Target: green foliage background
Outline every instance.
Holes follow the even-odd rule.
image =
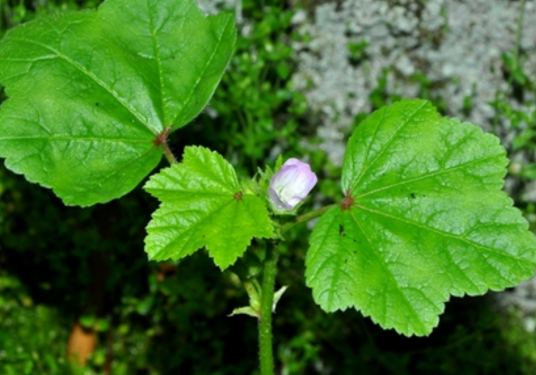
[[[29,183],[2,168],[0,177],[1,197],[0,220],[0,370],[2,374],[252,374],[257,369],[256,320],[244,316],[226,317],[234,308],[245,305],[247,298],[236,277],[229,272],[220,273],[206,253],[199,252],[177,263],[160,264],[148,261],[143,249],[145,227],[157,205],[156,200],[138,189],[118,201],[85,209],[66,207],[49,191]],[[384,331],[353,310],[326,315],[314,302],[304,280],[304,261],[309,230],[304,227],[291,232],[290,239],[283,247],[277,284],[290,286],[279,305],[274,322],[277,361],[281,373],[288,374],[387,374],[533,374],[536,370],[536,338],[524,330],[517,315],[494,310],[490,297],[454,299],[449,302],[438,329],[428,338],[405,338],[391,331]],[[255,172],[257,166],[275,161],[270,151],[277,143],[286,157],[304,155],[300,140],[306,136],[311,143],[319,142],[307,121],[307,103],[302,95],[292,90],[289,79],[294,66],[289,42],[293,36],[291,24],[293,10],[284,0],[243,0],[243,14],[252,24],[251,33],[238,39],[236,55],[210,105],[218,114],[217,118],[205,113],[171,139],[173,152],[180,156],[185,145],[198,144],[219,151],[235,166],[240,177]],[[1,32],[44,13],[97,6],[100,1],[51,0],[47,1],[0,0]],[[98,349],[85,369],[67,365],[65,354],[69,331],[76,320],[100,327]],[[340,180],[340,169],[330,165],[324,152],[309,154],[321,182],[315,199],[319,202],[341,194],[335,181]],[[511,112],[501,98],[522,90],[535,90],[529,83],[518,79],[511,81],[516,90],[499,94],[496,105],[498,120],[509,116],[528,121],[531,115]],[[380,82],[369,96],[376,107],[397,100],[385,94]],[[520,135],[515,147],[534,147],[526,133]],[[528,168],[519,176],[521,184],[533,178]],[[430,91],[426,91],[437,104],[442,102]],[[111,362],[113,371],[106,370]]]

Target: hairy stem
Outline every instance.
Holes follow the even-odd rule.
[[[272,314],[277,266],[278,256],[277,245],[273,243],[269,243],[267,247],[266,254],[263,264],[263,276],[262,283],[261,306],[258,326],[259,338],[259,351],[261,375],[274,375],[274,363],[272,337]]]
[[[304,223],[320,216],[325,212],[337,204],[332,204],[309,212],[297,217],[290,221],[284,224],[281,229],[282,234],[286,232],[292,228],[302,223]]]

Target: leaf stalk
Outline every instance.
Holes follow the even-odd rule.
[[[302,215],[297,217],[290,221],[284,224],[281,228],[281,234],[283,234],[292,228],[298,225],[306,222],[320,216],[328,210],[338,204],[333,204],[331,205],[325,206],[315,210],[306,213]]]
[[[163,143],[162,142],[163,151],[166,158],[171,165],[178,163],[177,159],[176,159],[171,150],[167,142],[167,141]]]

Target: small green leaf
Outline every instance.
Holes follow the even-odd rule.
[[[108,319],[104,319],[100,318],[102,319],[97,319],[95,323],[95,329],[99,332],[103,332],[108,331],[108,330],[110,327],[110,323]]]
[[[81,316],[79,320],[80,324],[85,328],[90,329],[95,325],[96,319],[94,316],[88,315],[83,315],[85,316]]]
[[[288,288],[288,286],[284,286],[279,289],[279,290],[275,292],[273,302],[272,311],[274,314],[278,303],[285,292]]]
[[[202,247],[206,247],[215,264],[223,270],[235,262],[237,258],[243,254],[253,237],[262,238],[272,238],[274,233],[264,201],[252,193],[246,193],[239,183],[234,169],[221,155],[201,147],[186,147],[182,163],[176,164],[151,177],[144,188],[163,203],[154,214],[147,228],[146,251],[151,259],[158,260],[172,259],[176,260],[191,254]]]
[[[0,78],[9,98],[0,109],[0,156],[6,158],[6,166],[14,172],[24,174],[28,180],[51,188],[66,204],[86,206],[109,201],[128,193],[157,165],[162,156],[162,138],[191,121],[205,106],[219,82],[233,51],[236,36],[232,15],[227,14],[205,17],[192,0],[107,0],[97,9],[49,16],[27,23],[8,32],[0,44]]]
[[[259,318],[259,312],[251,307],[252,306],[244,306],[246,307],[242,307],[234,309],[228,316],[230,317],[238,315],[247,315],[255,318]]]
[[[138,302],[136,306],[136,310],[139,314],[144,316],[148,314],[153,306],[155,302],[155,296],[154,294],[150,294],[143,299]]]
[[[357,128],[349,141],[343,167],[342,185],[345,196],[344,202],[323,214],[312,233],[311,246],[307,256],[307,284],[312,288],[315,301],[327,312],[354,307],[385,328],[393,328],[406,335],[428,335],[438,323],[438,318],[450,296],[479,295],[489,290],[502,290],[532,276],[536,265],[536,241],[520,211],[512,206],[512,200],[501,190],[507,162],[505,151],[495,136],[483,133],[479,127],[453,119],[441,118],[428,102],[417,100],[400,102],[375,112]]]

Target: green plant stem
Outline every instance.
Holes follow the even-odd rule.
[[[166,158],[171,165],[176,163],[178,162],[177,160],[173,154],[167,142],[167,141],[162,143],[163,151]]]
[[[259,354],[261,375],[274,375],[274,362],[272,336],[272,317],[275,286],[275,278],[277,270],[277,263],[279,255],[276,243],[269,242],[266,251],[265,258],[263,264],[263,272],[260,313],[258,326],[259,338]],[[335,205],[329,205],[302,215],[283,225],[281,231],[282,234],[297,225],[318,217]]]
[[[272,315],[275,285],[275,279],[279,254],[277,250],[277,245],[273,243],[269,243],[267,247],[265,258],[263,264],[263,278],[262,283],[261,306],[258,326],[259,338],[259,354],[261,375],[274,375],[274,363],[272,337]]]
[[[325,212],[337,204],[332,204],[309,212],[297,217],[291,221],[284,224],[281,229],[282,234],[286,232],[292,228],[298,225],[306,222],[320,216]]]

